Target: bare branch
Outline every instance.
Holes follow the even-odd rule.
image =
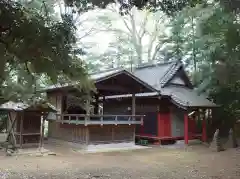
[[[144,36],[146,32],[146,25],[148,21],[149,11],[147,11],[144,18],[143,23],[141,26],[141,29],[139,31],[139,37],[142,39]]]
[[[60,9],[60,13],[61,17],[63,13],[62,5],[61,7],[61,3],[62,2],[58,1],[59,11]]]
[[[162,22],[164,17],[164,15],[163,15],[155,21],[154,30],[152,34],[150,34],[148,35],[152,37],[149,44],[148,51],[148,61],[153,61],[156,57],[158,51],[160,47],[159,46],[159,45],[161,46],[162,44],[157,44],[154,50],[153,52],[153,48],[153,45],[157,38],[160,31],[159,26]],[[151,58],[152,51],[153,53],[153,55]],[[163,42],[158,42],[161,43]]]
[[[155,46],[153,55],[151,59],[154,60],[155,59],[157,54],[162,46],[165,44],[166,40],[165,38],[164,40],[160,42]]]
[[[94,28],[92,28],[82,36],[76,39],[81,40],[86,37],[93,34],[92,32],[95,32],[95,34],[98,32],[94,31]]]

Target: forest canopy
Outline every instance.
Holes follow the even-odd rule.
[[[205,84],[201,91],[206,93],[217,103],[223,106],[225,118],[235,119],[238,117],[236,112],[240,107],[240,77],[238,71],[240,67],[240,43],[239,38],[240,34],[239,9],[239,0],[145,0],[141,1],[133,0],[128,1],[118,0],[49,0],[0,0],[0,51],[1,58],[0,71],[1,95],[3,99],[31,98],[27,94],[33,95],[40,84],[47,83],[54,83],[70,81],[78,81],[82,89],[88,91],[93,87],[92,83],[88,80],[88,73],[86,64],[81,57],[85,50],[77,45],[78,41],[76,33],[77,28],[75,18],[85,12],[98,8],[103,9],[112,3],[118,3],[121,16],[127,16],[133,7],[150,12],[163,12],[170,20],[169,26],[171,30],[171,36],[163,40],[164,43],[170,42],[175,45],[169,46],[165,46],[164,53],[170,56],[174,56],[186,61],[186,64],[193,64],[190,74],[196,87]],[[53,4],[60,2],[69,12],[61,12],[60,18],[55,18]]]

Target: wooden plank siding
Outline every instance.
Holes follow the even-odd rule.
[[[55,131],[52,129],[57,129],[52,127],[51,128],[51,138],[77,143],[85,143],[92,144],[107,143],[128,142],[133,142],[134,140],[134,133],[135,125],[105,125],[101,127],[99,126],[88,126],[67,124],[64,124],[64,127],[60,127],[60,130]],[[54,125],[55,122],[51,121],[48,125]]]
[[[89,129],[89,144],[109,143],[126,142],[132,142],[135,140],[134,137],[134,131],[135,125],[117,125],[119,126],[111,125],[107,125],[105,126],[100,127],[98,126],[92,126],[88,127]]]
[[[58,123],[54,121],[49,121],[49,137],[51,138],[63,140],[70,142],[79,143],[85,143],[86,141],[86,132],[87,128],[85,126],[79,125],[64,124],[64,126],[60,123]]]
[[[53,92],[55,93],[50,92],[52,93],[47,93],[47,96],[49,103],[56,107],[58,115],[59,114],[63,113],[62,112],[62,94],[59,92]],[[54,121],[49,121],[48,128],[48,137],[53,138],[60,138],[62,134],[61,133],[62,131],[60,129],[60,123],[58,123]]]
[[[64,123],[60,119],[60,115],[57,115],[58,121],[53,120],[49,120],[48,129],[48,135],[50,139],[55,139],[63,141],[70,142],[83,145],[108,143],[129,142],[135,142],[134,136],[136,124],[137,123],[141,124],[140,117],[137,118],[138,121],[115,121],[115,117],[113,117],[113,120],[107,121],[95,120],[97,121],[91,120],[87,121],[90,125],[84,125],[86,120],[80,119],[82,118],[77,116],[78,120],[69,120]],[[55,92],[53,93],[48,93],[48,98],[50,103],[56,107],[58,111],[58,114],[63,114],[62,108],[62,104],[63,96],[60,92]],[[116,112],[112,111],[108,114],[124,115],[123,114],[131,115],[131,109],[129,113],[125,113],[124,111],[118,109]]]

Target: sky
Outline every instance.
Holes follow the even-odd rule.
[[[128,25],[130,22],[129,16],[125,17],[120,16],[118,12],[119,8],[115,4],[111,4],[105,9],[97,9],[90,11],[80,15],[80,18],[78,18],[77,25],[78,28],[77,33],[79,38],[82,38],[78,41],[80,47],[87,51],[87,55],[80,57],[88,63],[90,63],[93,65],[100,65],[101,69],[110,66],[105,64],[106,62],[102,54],[109,52],[114,49],[114,50],[118,50],[113,48],[109,48],[110,42],[114,42],[119,35],[116,36],[112,31],[106,31],[107,28],[106,25],[111,26],[112,29],[116,29],[121,30],[125,32],[129,32],[129,31],[124,23],[123,18],[127,18]],[[141,26],[143,23],[146,16],[149,18],[146,25],[146,31],[149,32],[145,34],[142,40],[143,51],[142,56],[143,62],[147,62],[148,58],[147,54],[155,27],[155,22],[163,17],[163,21],[161,23],[157,23],[158,25],[158,34],[168,34],[169,31],[166,27],[166,23],[168,22],[162,12],[153,13],[149,13],[146,11],[142,11],[135,9],[132,10],[137,27],[137,31],[139,31]],[[132,64],[136,64],[138,58],[135,50],[133,50],[133,54],[128,54],[121,56],[121,63],[124,61],[128,63],[131,61]],[[55,9],[56,14],[60,17],[60,12],[64,10],[63,5],[61,10],[58,5]],[[134,48],[131,41],[129,39],[130,46],[124,42],[121,47]],[[160,42],[156,39],[153,44],[151,53],[153,56],[155,46]],[[109,58],[112,62],[109,63],[117,63],[117,59],[113,58]],[[85,34],[92,30],[90,34],[86,36]],[[105,56],[107,60],[109,56]]]
[[[108,44],[112,41],[113,41],[115,36],[108,32],[99,31],[99,29],[103,29],[104,27],[101,23],[102,19],[109,20],[111,21],[111,24],[112,28],[119,29],[126,31],[128,31],[127,30],[121,18],[123,18],[117,13],[118,9],[116,5],[110,4],[107,9],[98,9],[91,11],[89,11],[81,15],[79,19],[78,18],[78,23],[82,24],[78,26],[78,30],[77,33],[79,37],[83,37],[91,28],[94,28],[94,33],[91,34],[81,39],[81,42],[85,44],[91,43],[92,47],[91,52],[101,53],[107,50],[108,48]],[[137,24],[141,24],[145,16],[146,12],[142,12],[135,9],[134,8],[134,13]],[[55,9],[56,13],[60,16],[60,9],[58,5]],[[148,28],[153,28],[153,24],[152,26],[153,21],[149,21],[151,22],[147,24]],[[148,39],[147,38],[143,40],[147,43]]]
[[[80,24],[76,26],[78,27],[77,33],[80,38],[83,37],[85,37],[81,39],[81,43],[88,44],[92,43],[92,47],[91,51],[98,53],[107,50],[109,42],[112,41],[113,37],[105,32],[96,32],[98,27],[99,27],[98,16],[101,14],[106,13],[106,10],[102,10],[96,9],[97,10],[92,10],[85,13],[81,15],[78,19],[77,24]],[[60,19],[60,9],[58,4],[54,9],[57,15]],[[96,29],[90,35],[86,36],[86,32],[87,34],[92,28]],[[64,9],[62,6],[62,10]]]

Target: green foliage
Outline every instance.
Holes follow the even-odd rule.
[[[0,114],[0,133],[8,131],[7,130],[7,124],[8,116],[5,114]]]
[[[0,0],[0,48],[1,64],[0,75],[1,79],[0,84],[6,87],[1,89],[5,99],[8,92],[13,88],[16,93],[23,92],[27,90],[33,91],[36,87],[36,80],[40,78],[44,75],[50,78],[52,82],[56,83],[63,79],[69,81],[67,80],[81,81],[81,85],[87,90],[92,87],[88,81],[87,74],[84,63],[78,58],[74,52],[73,48],[76,42],[75,32],[76,28],[71,18],[68,14],[62,14],[62,21],[54,21],[44,14],[40,13],[32,8],[27,8],[26,4],[22,4],[18,2]],[[13,96],[15,95],[11,94],[9,95]]]
[[[172,26],[172,34],[170,40],[174,45],[172,49],[168,47],[169,52],[180,54],[179,56],[186,62],[191,64],[196,64],[197,68],[190,66],[190,71],[195,80],[195,84],[201,86],[201,91],[207,92],[214,100],[218,104],[222,106],[219,112],[221,117],[229,121],[231,126],[237,118],[237,112],[240,108],[240,75],[238,71],[240,67],[240,30],[239,13],[233,8],[226,7],[224,3],[215,2],[207,4],[184,8],[174,19]]]
[[[145,0],[133,0],[129,1],[117,0],[100,0],[102,1],[96,0],[83,0],[85,1],[79,0],[65,0],[66,4],[70,6],[79,8],[80,10],[84,10],[88,8],[89,6],[96,7],[104,8],[109,4],[117,2],[120,4],[120,12],[123,14],[128,13],[129,10],[134,6],[140,9],[146,8],[151,10],[152,11],[161,11],[168,15],[172,16],[177,12],[181,11],[183,8],[188,6],[193,7],[197,4],[204,2],[204,0],[163,0],[159,1]]]

